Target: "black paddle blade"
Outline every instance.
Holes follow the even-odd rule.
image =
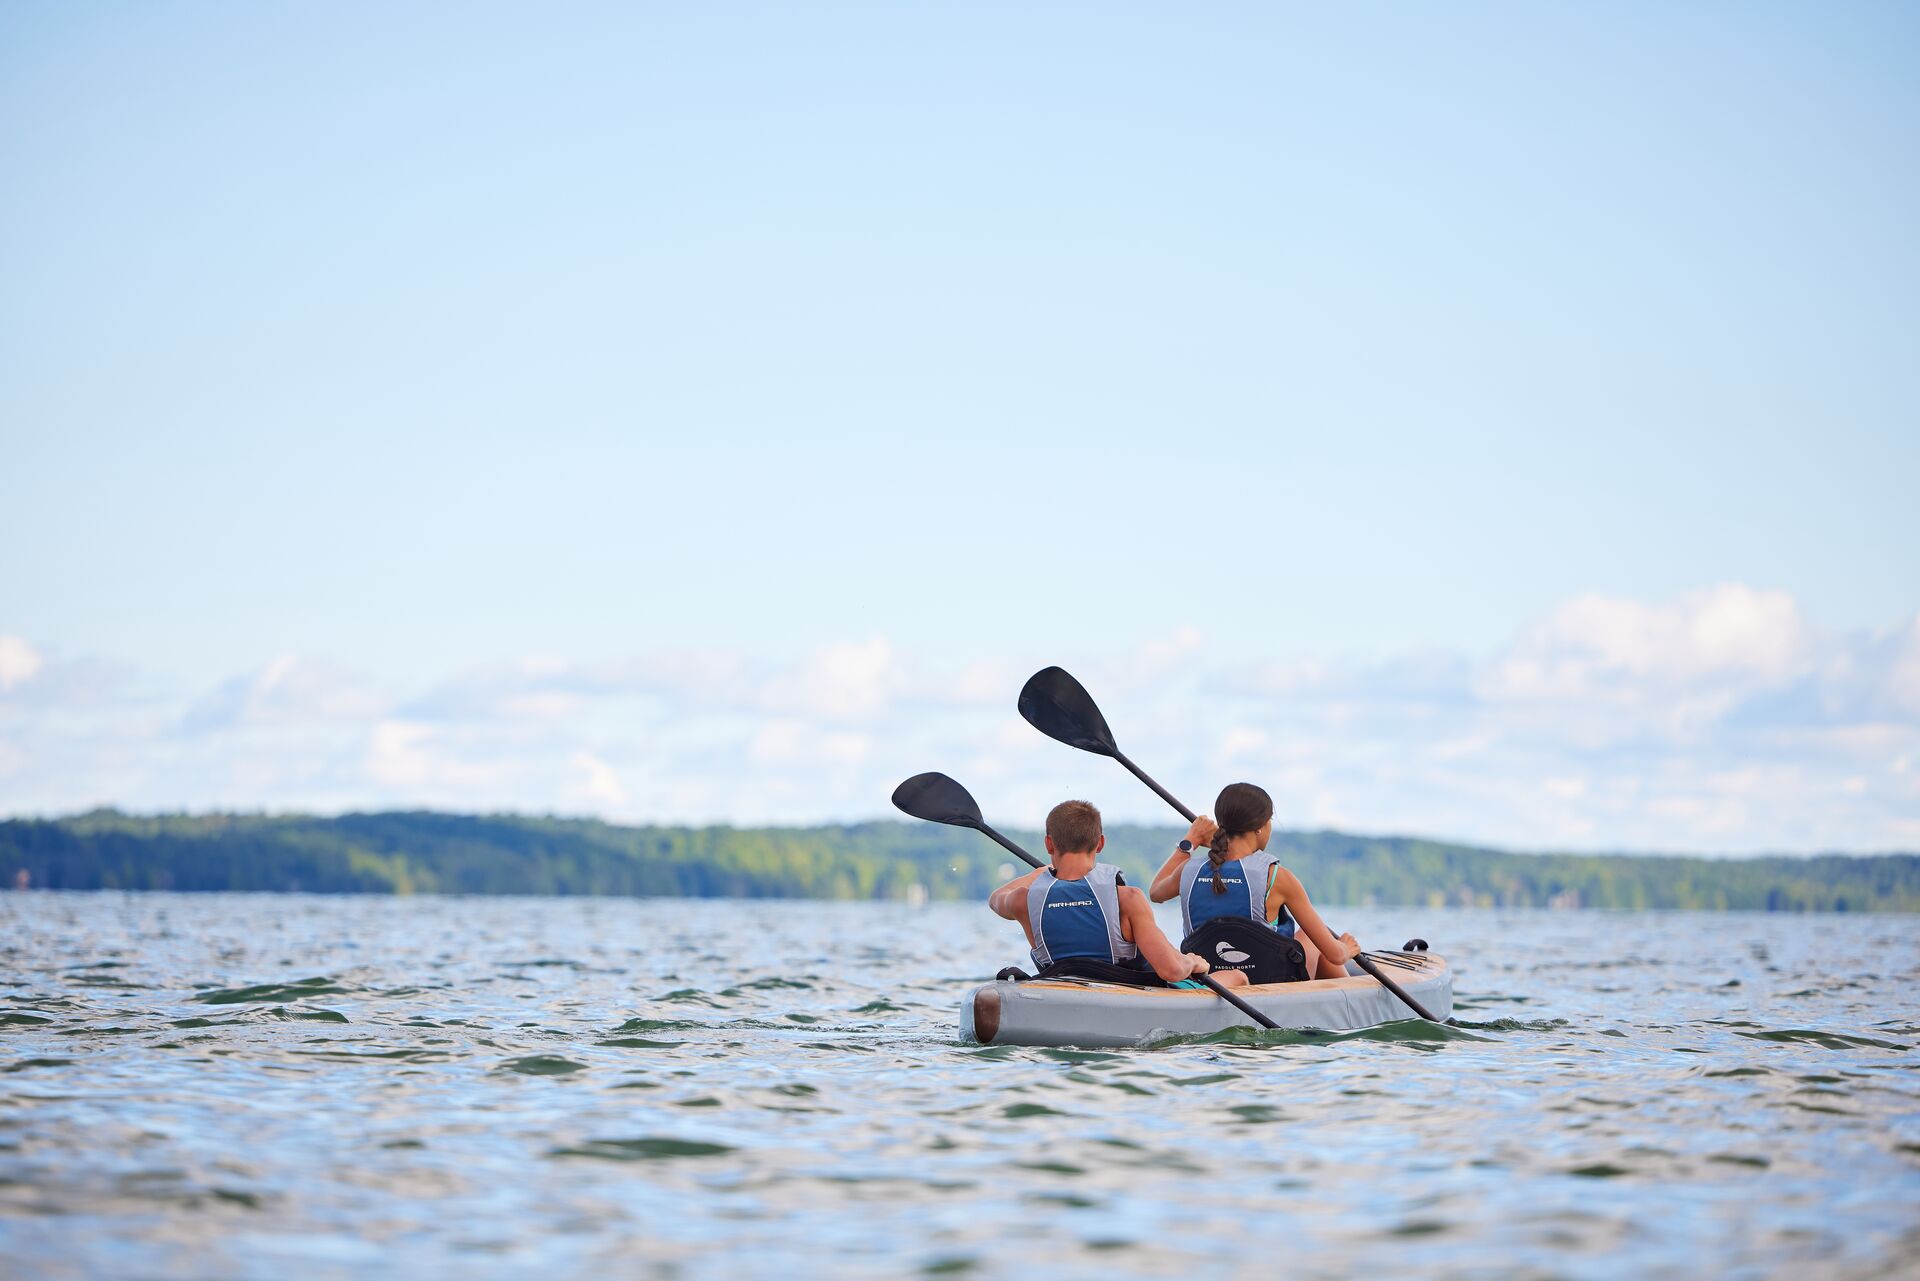
[[[974,799],[961,784],[940,772],[927,772],[911,777],[899,785],[892,794],[892,802],[900,810],[913,817],[938,823],[980,829],[984,827],[984,820]]]
[[[1106,756],[1117,756],[1118,749],[1111,732],[1097,706],[1082,685],[1061,667],[1052,666],[1035,673],[1022,688],[1017,704],[1020,714],[1043,734],[1074,747]]]

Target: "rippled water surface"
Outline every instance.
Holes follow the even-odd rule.
[[[978,907],[547,899],[423,899],[0,894],[0,1272],[23,1277],[1115,1276],[1864,1277],[1920,1274],[1920,921],[1898,918],[1340,910],[1329,915],[1376,946],[1421,933],[1455,964],[1458,1029],[1411,1024],[1340,1036],[1241,1033],[1120,1053],[981,1047],[957,1042],[957,1007],[968,984],[1021,957],[1016,933]]]

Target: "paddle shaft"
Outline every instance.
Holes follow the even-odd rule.
[[[1278,1025],[1250,1004],[1227,989],[1209,974],[1191,976],[1254,1021],[1259,1026],[1268,1030],[1279,1030]]]
[[[1193,977],[1262,1027],[1271,1030],[1278,1030],[1278,1025],[1258,1010],[1231,992],[1207,974],[1198,974]],[[1037,869],[1046,866],[1036,858],[988,825],[982,822],[977,829]]]
[[[1041,868],[1043,864],[1022,848],[990,826],[982,822],[977,829],[1009,851],[1035,868]]]
[[[1115,747],[1113,757],[1184,817],[1190,824],[1197,816]]]
[[[1435,1023],[1443,1022],[1416,1001],[1394,981],[1389,978],[1363,953],[1356,953],[1353,959],[1358,965],[1422,1018]]]

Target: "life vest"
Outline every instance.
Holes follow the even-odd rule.
[[[1026,902],[1026,918],[1033,937],[1032,958],[1039,968],[1068,958],[1087,957],[1117,964],[1135,962],[1139,949],[1122,935],[1118,887],[1122,884],[1118,867],[1096,863],[1084,878],[1070,881],[1057,880],[1050,869],[1043,869],[1030,885]]]
[[[1269,881],[1278,861],[1269,853],[1262,850],[1222,864],[1219,873],[1225,892],[1214,892],[1212,868],[1209,858],[1197,849],[1190,854],[1180,877],[1180,895],[1184,932],[1190,934],[1210,920],[1223,916],[1243,917],[1266,925],[1265,904]],[[1273,929],[1287,938],[1294,937],[1295,924],[1283,905]]]

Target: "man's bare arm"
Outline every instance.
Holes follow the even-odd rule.
[[[991,892],[988,901],[991,911],[1005,919],[1023,922],[1025,915],[1025,904],[1028,888],[1042,869],[1035,869],[1006,883]]]
[[[1203,959],[1179,951],[1167,938],[1155,919],[1146,895],[1136,887],[1124,886],[1119,889],[1119,899],[1123,918],[1132,941],[1162,980],[1171,983],[1198,973],[1206,973],[1209,967]]]

